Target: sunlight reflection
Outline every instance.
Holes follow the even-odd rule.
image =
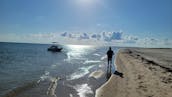
[[[90,48],[92,46],[86,45],[68,45],[69,48],[73,50],[80,50]]]
[[[70,61],[72,59],[82,59],[82,56],[88,53],[88,50],[91,49],[92,46],[86,45],[69,45],[67,46],[68,50],[67,55],[67,60]]]

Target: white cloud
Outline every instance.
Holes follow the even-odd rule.
[[[123,41],[126,43],[133,44],[138,43],[136,42],[140,39],[136,36],[128,35],[126,35],[122,37]]]
[[[103,34],[102,35],[104,40],[109,42],[113,40],[122,40],[122,32],[103,32]]]
[[[93,39],[100,40],[101,39],[101,35],[99,34],[92,34],[91,37]]]
[[[122,38],[122,32],[113,32],[111,38],[113,40],[121,40]]]
[[[84,33],[66,32],[40,32],[38,33],[20,34],[15,33],[17,34],[12,33],[8,34],[1,34],[0,39],[0,41],[13,42],[18,42],[37,43],[45,43],[58,42],[62,44],[75,44],[100,45],[107,45],[124,46],[128,46],[147,47],[172,47],[172,40],[168,39],[159,39],[148,37],[144,38],[136,37],[138,36],[127,35],[123,35],[123,33],[121,32],[111,32],[93,33]]]
[[[80,35],[79,39],[90,39],[88,34],[86,33],[84,33]]]
[[[66,32],[65,32],[60,35],[64,37],[65,37],[69,34]]]

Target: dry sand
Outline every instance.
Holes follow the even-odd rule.
[[[98,89],[97,89],[96,93],[96,97],[172,97],[172,49],[144,49],[132,48],[128,49],[120,49],[116,57],[116,61],[117,71],[123,73],[123,78],[121,77],[117,74],[113,74],[107,82]]]

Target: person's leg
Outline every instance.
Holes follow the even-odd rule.
[[[110,72],[111,74],[112,62],[112,58],[110,58]]]
[[[112,57],[111,59],[111,65],[112,63]]]
[[[107,74],[109,71],[110,59],[108,58],[107,70]]]
[[[108,64],[109,66],[110,59],[109,57],[108,60]]]

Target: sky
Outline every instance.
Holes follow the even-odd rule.
[[[91,42],[107,44],[115,44],[127,46],[140,46],[142,43],[144,46],[167,47],[172,47],[172,0],[0,0],[0,41],[13,42],[19,42],[48,43],[52,41],[57,41],[63,43],[72,43],[76,45],[79,39],[82,42],[78,44],[86,44],[90,41]],[[112,37],[117,37],[120,32],[120,37],[114,38]],[[62,35],[67,31],[67,35]],[[69,39],[71,41],[65,41]]]

